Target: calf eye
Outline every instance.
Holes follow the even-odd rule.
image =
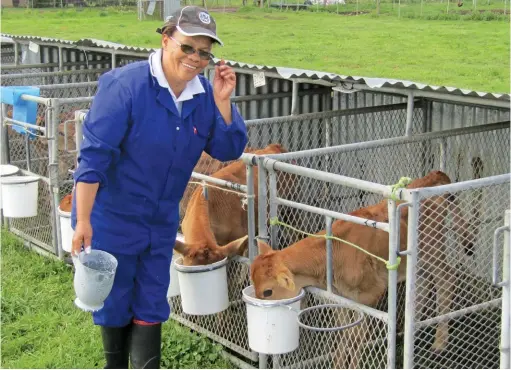
[[[270,297],[272,294],[272,290],[270,289],[271,290],[267,290],[263,291],[263,296],[266,297]]]

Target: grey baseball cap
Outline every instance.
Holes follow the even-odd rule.
[[[166,28],[175,26],[179,32],[186,36],[207,36],[218,42],[223,47],[223,43],[216,34],[216,24],[214,20],[210,15],[206,9],[195,6],[186,6],[177,10],[171,15],[167,17],[165,22],[162,27],[156,30],[158,33],[163,34]]]

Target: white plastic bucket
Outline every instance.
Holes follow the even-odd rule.
[[[9,176],[7,177],[1,177],[2,197],[3,213],[5,217],[18,218],[29,217],[33,217],[37,215],[38,207],[38,182],[40,178],[36,176]]]
[[[205,315],[214,314],[226,310],[229,304],[227,280],[227,258],[213,264],[196,266],[186,266],[182,265],[182,257],[178,257],[174,263],[178,275],[183,312],[192,315]]]
[[[18,173],[20,169],[16,166],[8,164],[3,164],[5,165],[0,165],[0,177],[5,177],[14,175]],[[3,208],[1,185],[0,187],[0,208]]]
[[[170,267],[170,282],[167,293],[167,298],[169,299],[176,296],[180,295],[180,291],[179,278],[177,271],[174,264],[177,258],[181,257],[181,254],[174,250],[172,260]],[[176,239],[184,243],[184,236],[178,233]]]
[[[60,223],[60,228],[62,247],[63,250],[71,254],[72,246],[72,240],[74,232],[71,226],[71,212],[62,211],[58,206],[58,211]]]
[[[283,354],[291,352],[297,349],[299,345],[299,326],[297,318],[300,307],[300,302],[306,293],[302,289],[297,296],[289,299],[275,300],[262,300],[255,297],[254,287],[251,285],[242,290],[243,300],[246,304],[248,328],[248,333],[249,345],[251,349],[259,353],[268,354]]]
[[[11,176],[16,174],[19,172],[19,168],[16,166],[8,164],[2,164],[4,165],[0,165],[0,176],[3,177]]]

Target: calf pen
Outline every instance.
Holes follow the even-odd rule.
[[[494,274],[508,276],[509,271],[497,272],[497,261],[502,260],[503,253],[493,252],[493,232],[504,223],[504,213],[509,206],[503,201],[509,200],[509,121],[498,123],[338,146],[269,156],[265,159],[243,155],[249,167],[256,163],[259,174],[259,213],[258,238],[267,239],[274,249],[280,249],[304,237],[300,232],[313,233],[331,226],[332,218],[346,219],[348,212],[375,203],[391,195],[390,187],[382,184],[396,183],[402,176],[421,177],[431,170],[440,169],[451,177],[453,185],[402,192],[400,199],[406,202],[398,206],[396,201],[389,200],[389,222],[386,226],[390,240],[398,240],[395,234],[395,213],[402,212],[403,207],[409,207],[408,248],[402,255],[413,257],[407,268],[407,282],[398,285],[393,271],[389,271],[389,290],[376,307],[366,307],[331,293],[331,289],[306,288],[307,295],[301,305],[308,307],[328,303],[341,303],[364,312],[367,317],[363,328],[354,328],[341,332],[318,332],[300,328],[300,347],[290,354],[267,356],[254,353],[248,345],[246,312],[240,291],[250,283],[248,275],[250,260],[238,257],[229,263],[229,309],[221,314],[205,316],[192,316],[182,313],[179,297],[171,298],[174,319],[212,338],[260,367],[307,368],[332,368],[340,365],[339,342],[349,348],[355,347],[359,367],[372,368],[395,367],[494,367],[499,365],[499,344],[500,316],[507,313],[499,307],[505,303],[501,297],[501,286]],[[453,193],[463,216],[469,217],[468,226],[477,231],[469,254],[463,251],[453,229],[448,227],[447,236],[435,247],[442,250],[446,257],[435,262],[439,271],[425,269],[422,262],[426,258],[434,259],[436,255],[428,256],[427,242],[431,243],[431,231],[423,227],[432,222],[427,211],[415,212],[420,202],[436,194]],[[434,325],[448,320],[451,340],[441,354],[430,350]],[[434,294],[437,287],[452,290],[451,304],[440,313],[436,312]],[[318,326],[323,325],[336,326],[326,309],[308,315],[309,325]],[[297,192],[292,199],[280,199],[276,191],[279,185],[289,181],[292,174]],[[288,224],[302,232],[271,224],[270,219],[279,216],[285,208]],[[438,278],[436,286],[424,284],[430,274]],[[250,255],[252,259],[257,253],[252,240]],[[510,333],[502,326],[502,340]],[[397,261],[395,254],[388,262],[394,265]],[[266,208],[269,204],[269,214],[265,218]],[[362,349],[354,345],[363,342]],[[416,285],[421,287],[415,296]],[[446,220],[451,227],[454,220]],[[253,211],[248,207],[249,218]]]

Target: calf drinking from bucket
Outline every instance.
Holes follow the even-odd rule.
[[[275,251],[263,241],[258,241],[260,255],[256,257],[251,266],[251,278],[254,285],[256,298],[274,300],[295,297],[302,287],[311,286],[326,289],[326,238],[307,237],[282,250]],[[466,250],[470,250],[475,237],[461,216],[453,197],[448,195],[426,198],[421,204],[419,232],[422,236],[418,248],[420,261],[431,278],[436,290],[437,311],[440,316],[448,313],[454,297],[454,274],[446,260],[445,241],[446,226],[444,222],[449,212],[453,215],[454,230]],[[388,270],[384,263],[350,245],[332,240],[333,268],[333,288],[335,293],[373,308],[384,295],[388,286]],[[389,233],[378,229],[345,221],[337,220],[332,225],[333,236],[346,240],[388,261],[389,249]],[[343,333],[346,337],[334,357],[335,367],[342,368],[348,366],[356,368],[361,355],[361,344],[370,329],[367,318],[361,324]],[[383,200],[379,203],[356,210],[349,215],[380,222],[389,222],[387,201]],[[443,185],[452,183],[445,173],[438,171],[432,171],[424,177],[415,180],[408,185],[409,189]],[[432,349],[436,351],[445,350],[448,340],[448,322],[444,321],[438,324]],[[407,249],[407,227],[408,211],[406,207],[401,211],[399,248],[402,251]],[[398,268],[398,282],[405,281],[406,258],[404,255]],[[346,350],[349,351],[350,363],[347,362]],[[317,234],[326,234],[324,230]]]
[[[242,204],[243,195],[237,194],[213,187],[207,186],[208,198],[204,196],[203,188],[199,186],[194,191],[188,204],[185,216],[182,222],[182,229],[185,243],[176,242],[175,250],[183,255],[183,264],[189,266],[211,264],[235,255],[248,256],[248,221],[247,206]],[[246,185],[246,164],[241,160],[237,160],[210,176],[237,184]],[[251,151],[254,155],[259,155],[284,153],[287,151],[279,144],[271,144],[262,149]],[[255,221],[257,225],[258,193],[258,168],[254,166]],[[286,193],[291,189],[288,182],[278,190]]]

